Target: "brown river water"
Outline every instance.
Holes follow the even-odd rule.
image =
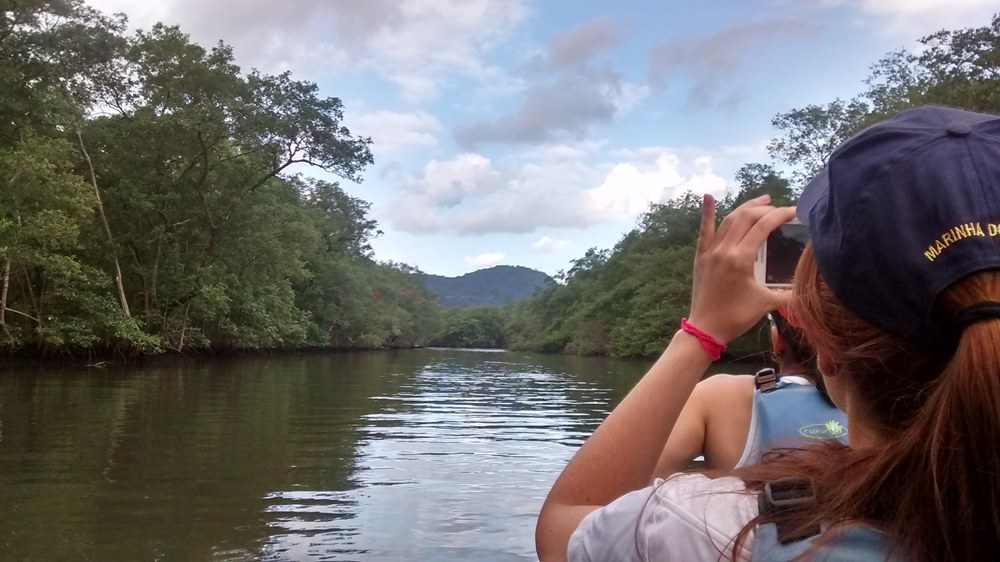
[[[532,561],[534,519],[549,487],[577,447],[649,366],[651,361],[624,361],[493,351],[422,349],[392,352],[285,355],[222,360],[193,360],[167,366],[101,368],[9,369],[0,372],[0,560],[217,560]],[[720,366],[730,372],[749,372],[753,366]]]

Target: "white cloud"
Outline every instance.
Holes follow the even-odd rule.
[[[553,161],[582,160],[598,153],[605,145],[606,141],[599,141],[589,140],[573,143],[551,144],[544,144],[525,151],[519,155],[524,159],[532,161]]]
[[[496,69],[485,66],[480,60],[483,53],[500,43],[508,33],[527,17],[527,9],[521,0],[402,0],[399,4],[399,12],[402,16],[396,25],[380,27],[367,40],[366,48],[370,64],[400,86],[403,97],[412,102],[424,101],[437,95],[444,74],[452,73],[476,79],[496,72]]]
[[[997,10],[997,0],[814,0],[820,8],[827,8],[847,5],[860,13],[861,23],[879,28],[879,32],[901,36],[908,40],[943,29],[955,29],[963,27],[986,25]]]
[[[763,138],[755,143],[736,145],[728,145],[712,149],[710,153],[712,160],[712,168],[715,173],[723,177],[732,178],[740,167],[749,162],[767,163],[771,160],[767,150],[769,139]],[[694,146],[659,146],[656,145],[613,149],[608,152],[609,156],[622,161],[654,162],[663,153],[675,154],[682,162],[694,161],[698,158],[708,154],[705,148]]]
[[[137,2],[133,0],[86,0],[87,5],[107,13],[126,13],[132,26],[147,27],[159,21],[167,20],[171,10],[171,2]]]
[[[642,104],[651,94],[652,90],[649,86],[623,81],[605,89],[607,97],[615,107],[619,114],[627,113]]]
[[[929,24],[939,28],[948,24],[962,22],[966,24],[970,23],[969,17],[976,17],[980,24],[985,23],[980,17],[987,16],[997,8],[996,0],[855,0],[855,4],[859,6],[863,13],[874,16],[887,18],[900,22]]]
[[[654,167],[643,169],[632,163],[622,163],[613,167],[600,186],[586,192],[591,202],[590,209],[594,214],[595,222],[602,219],[614,218],[623,220],[641,214],[654,202],[663,202],[678,196],[689,190],[699,193],[722,194],[726,188],[726,180],[712,172],[712,159],[708,156],[701,156],[695,159],[693,172],[689,174],[682,173],[680,160],[676,154],[664,152],[657,157]]]
[[[464,260],[466,264],[475,267],[485,268],[494,266],[500,263],[504,260],[506,254],[499,252],[495,252],[493,253],[484,253],[477,256],[466,256]]]
[[[544,236],[530,246],[534,251],[541,252],[555,252],[567,249],[570,245],[568,241],[554,239],[548,236]]]
[[[417,234],[445,233],[474,234],[499,233],[528,233],[544,227],[582,229],[594,224],[613,222],[631,222],[653,203],[661,202],[690,190],[720,194],[725,193],[726,181],[714,172],[712,158],[704,154],[683,160],[674,153],[662,152],[651,164],[645,161],[610,164],[588,164],[579,160],[513,161],[501,169],[495,168],[489,160],[477,154],[466,154],[450,161],[434,161],[425,168],[423,175],[404,188],[388,210],[388,219],[393,228]]]
[[[449,161],[432,160],[424,167],[421,177],[404,187],[389,209],[393,224],[402,230],[413,232],[433,232],[438,230],[439,215],[461,204],[468,198],[478,198],[491,191],[503,188],[503,177],[494,169],[490,160],[478,154],[464,153]]]
[[[438,145],[437,133],[441,131],[441,123],[433,116],[424,112],[403,113],[383,110],[360,115],[349,120],[348,124],[353,134],[361,136],[370,136],[374,142],[373,151],[376,157],[395,155],[413,148],[432,148]]]
[[[452,207],[462,202],[465,197],[472,196],[491,190],[497,183],[500,178],[499,173],[494,170],[490,160],[478,154],[462,154],[453,160],[442,162],[434,160],[427,164],[424,171],[424,177],[419,187],[420,192],[435,202],[447,207]]]
[[[158,21],[179,25],[202,45],[212,45],[220,39],[234,46],[238,63],[274,72],[291,68],[296,72],[333,66],[371,68],[399,87],[401,95],[409,101],[424,101],[437,95],[445,78],[457,76],[484,82],[503,72],[482,62],[483,55],[501,43],[529,15],[524,0],[286,0],[279,2],[267,0],[163,0],[138,3],[133,0],[90,0],[90,4],[104,11],[123,11],[129,15],[134,27],[147,27]]]

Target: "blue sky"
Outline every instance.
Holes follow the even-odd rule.
[[[591,247],[611,248],[649,206],[691,190],[721,195],[733,187],[735,171],[746,162],[770,162],[765,146],[774,133],[769,121],[777,112],[859,93],[870,66],[889,50],[918,48],[917,38],[937,30],[987,25],[997,0],[706,0],[695,2],[500,0],[90,0],[96,8],[128,13],[132,25],[146,27],[157,21],[179,25],[197,41],[208,46],[222,39],[233,46],[240,66],[271,72],[291,70],[295,78],[317,82],[323,95],[340,97],[345,105],[345,123],[354,134],[372,137],[375,161],[360,184],[340,182],[351,195],[369,201],[384,234],[374,242],[376,258],[409,263],[429,273],[452,276],[499,264],[528,266],[553,275]],[[322,171],[303,169],[302,173],[325,177]]]

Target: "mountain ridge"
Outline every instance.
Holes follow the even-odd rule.
[[[548,275],[543,272],[522,266],[509,266],[501,265],[475,271],[456,277],[448,277],[423,273],[421,277],[428,289],[437,296],[438,303],[443,307],[456,308],[505,304],[530,297],[538,290],[555,285],[555,281]]]

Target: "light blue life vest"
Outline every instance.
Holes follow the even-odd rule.
[[[798,447],[829,439],[837,439],[846,444],[848,432],[846,415],[825,401],[819,391],[804,378],[795,376],[777,376],[771,368],[757,372],[750,427],[745,448],[737,467],[758,462],[762,454],[770,449],[781,447]]]

